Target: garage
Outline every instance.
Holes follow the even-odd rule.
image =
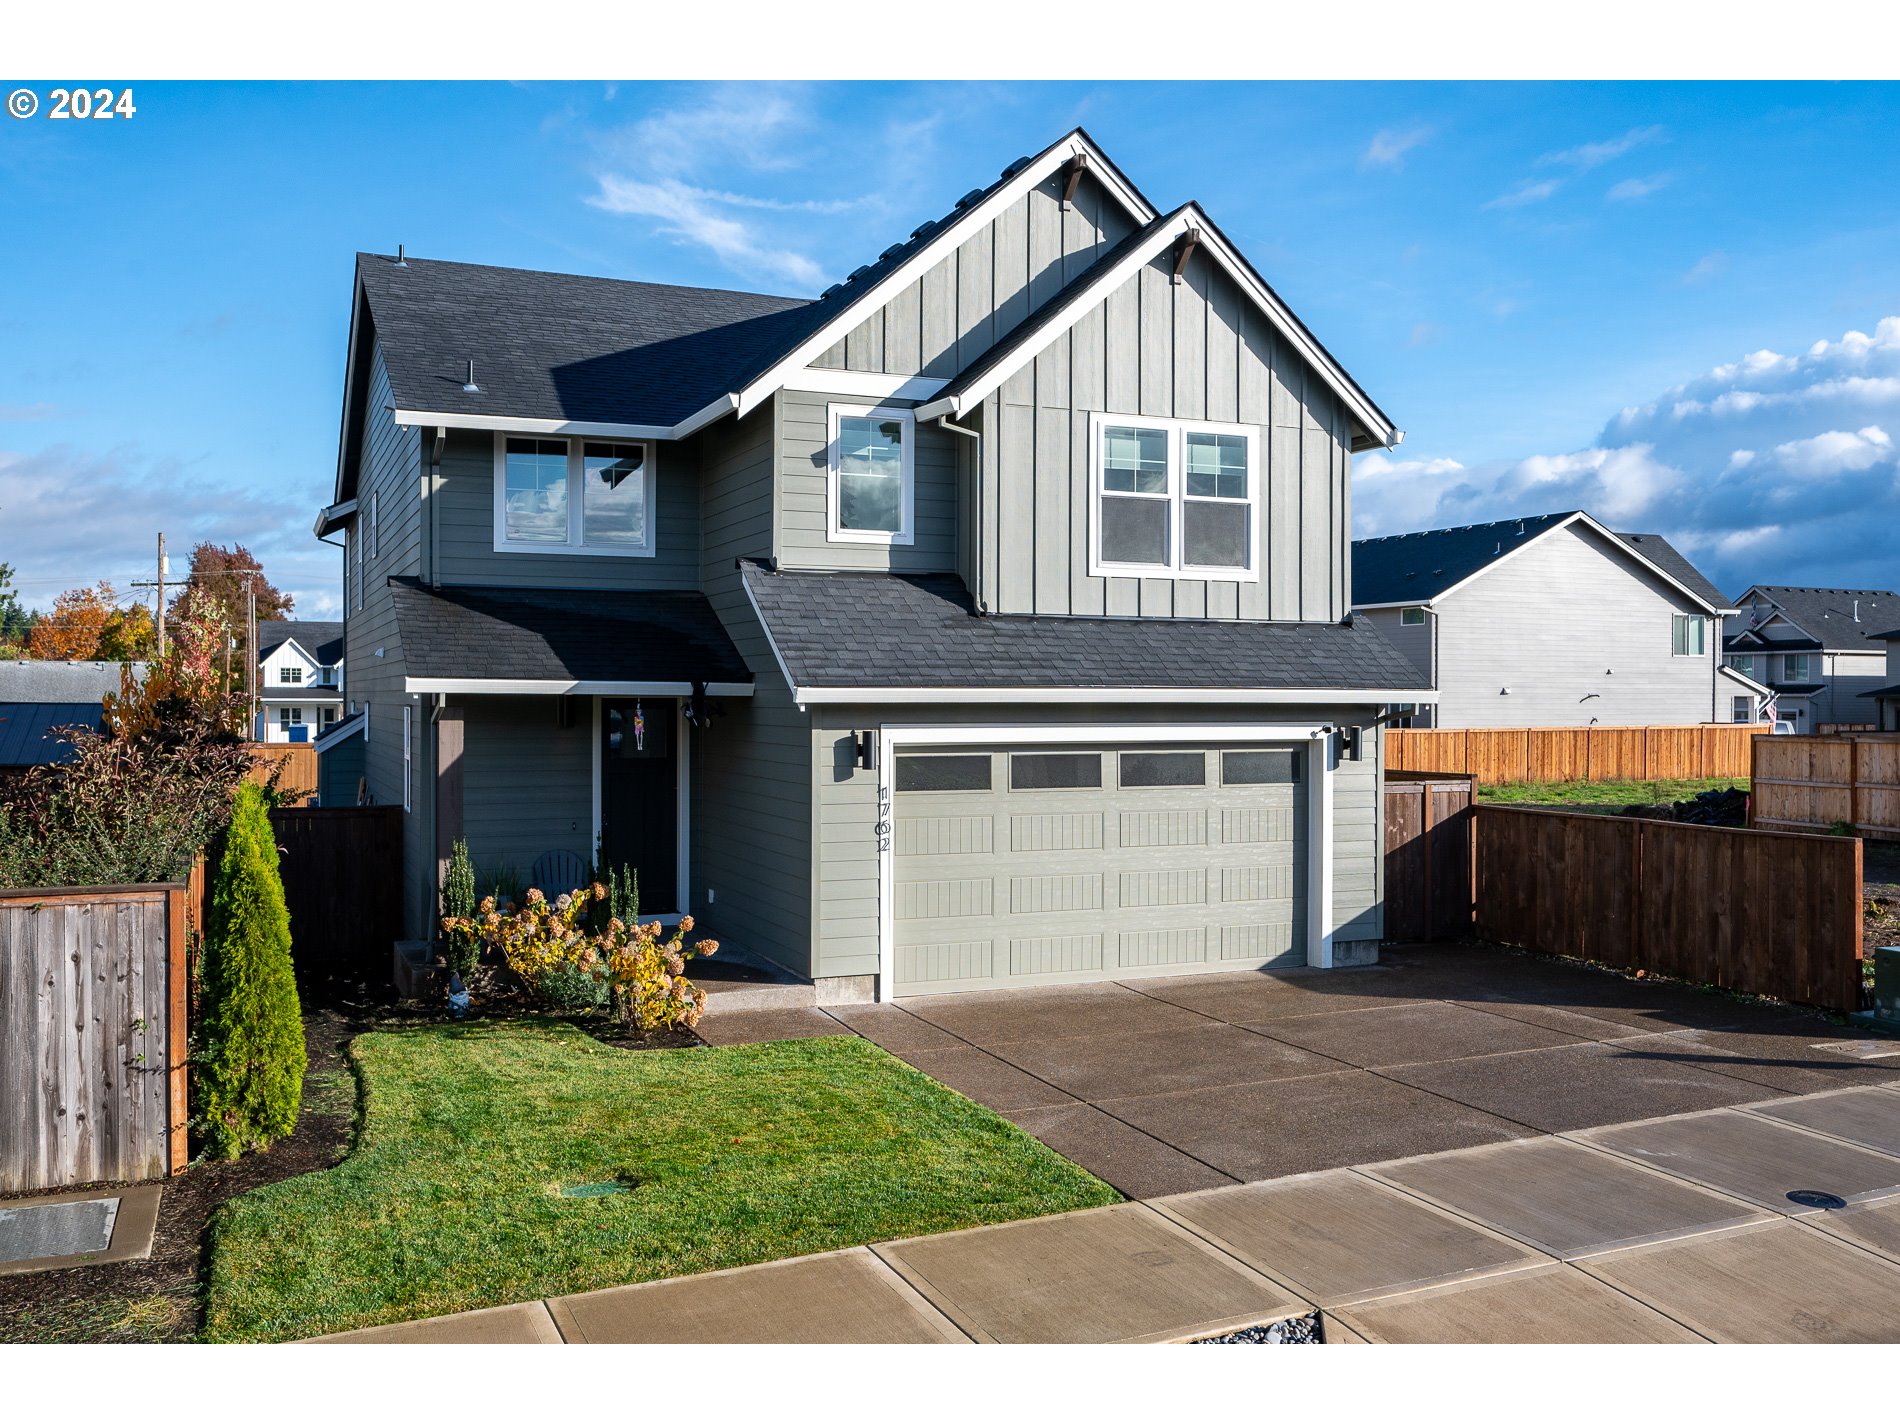
[[[895,993],[906,995],[1306,963],[1307,815],[1304,744],[1119,746],[904,746],[892,767],[892,917]]]

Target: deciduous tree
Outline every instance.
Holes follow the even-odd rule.
[[[116,614],[116,596],[109,582],[101,581],[96,587],[68,590],[55,599],[51,613],[35,622],[28,636],[32,658],[55,660],[89,660],[102,656],[99,651],[102,638]]]

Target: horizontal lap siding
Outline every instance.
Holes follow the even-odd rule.
[[[1144,267],[988,398],[973,418],[984,434],[976,547],[962,562],[977,574],[979,597],[993,612],[1289,620],[1337,618],[1347,607],[1350,521],[1347,493],[1350,439],[1345,414],[1325,384],[1272,331],[1265,317],[1204,254],[1191,259],[1180,283],[1173,282],[1171,251]],[[1259,481],[1254,518],[1260,523],[1260,578],[1255,581],[1091,576],[1088,555],[1094,493],[1090,415],[1094,413],[1204,420],[1253,426]]]
[[[1058,173],[1031,190],[812,362],[813,367],[947,378],[1003,337],[1104,251],[1133,231],[1132,221],[1092,176],[1083,178],[1067,211],[1060,202],[1066,180]]]
[[[571,851],[591,864],[594,852],[592,818],[592,721],[585,701],[573,726],[561,728],[556,718],[561,700],[545,697],[473,697],[464,700],[464,831],[471,858],[485,878],[506,867],[526,881],[537,858],[550,851]]]
[[[741,421],[717,423],[702,436],[702,574],[706,593],[755,678],[753,697],[723,699],[724,714],[693,734],[691,908],[716,936],[804,975],[811,970],[811,779],[809,719],[795,706],[734,566],[738,557],[765,558],[773,554],[773,496],[778,404],[777,399]]]

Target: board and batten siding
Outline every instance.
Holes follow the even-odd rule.
[[[451,430],[445,442],[434,496],[435,574],[441,584],[574,589],[610,588],[694,589],[699,586],[700,530],[697,458],[692,442],[651,442],[656,468],[655,553],[651,556],[592,555],[566,552],[529,553],[495,550],[495,437],[493,432]]]
[[[877,773],[856,768],[851,746],[853,730],[888,723],[927,723],[931,725],[1137,725],[1147,723],[1308,723],[1370,713],[1365,709],[1271,707],[1255,711],[1229,706],[1213,709],[1143,705],[1077,708],[1033,704],[1006,709],[949,704],[923,709],[830,704],[813,710],[809,747],[814,790],[815,941],[820,950],[813,977],[872,975],[879,973],[878,925]],[[1368,732],[1361,762],[1340,762],[1334,773],[1333,831],[1335,944],[1379,941],[1383,923],[1382,742]],[[996,744],[1009,745],[1009,735],[1001,733]]]
[[[1110,247],[1133,231],[1134,222],[1093,176],[1084,176],[1067,211],[1060,202],[1067,179],[1059,172],[1025,194],[811,363],[814,367],[948,379],[1007,334]]]
[[[983,433],[973,504],[980,518],[967,559],[981,606],[999,613],[1331,621],[1345,614],[1350,602],[1350,435],[1347,415],[1323,380],[1294,353],[1233,281],[1204,252],[1192,257],[1180,283],[1172,281],[1172,253],[1163,253],[1118,288],[982,403],[970,422]],[[1261,522],[1261,569],[1255,581],[1092,576],[1088,558],[1093,482],[1090,415],[1100,412],[1253,426],[1259,479],[1254,517]]]
[[[1672,614],[1707,614],[1680,592],[1623,556],[1592,531],[1573,525],[1550,532],[1438,601],[1438,727],[1486,727],[1683,725],[1727,719],[1727,706],[1716,709],[1716,667],[1720,657],[1718,621],[1711,617],[1703,657],[1677,657],[1672,654]]]
[[[809,718],[796,707],[743,587],[735,560],[772,555],[775,452],[778,448],[779,403],[775,400],[739,421],[718,422],[701,435],[702,578],[704,591],[755,679],[753,697],[721,699],[724,715],[692,733],[690,910],[715,937],[802,975],[812,974],[811,780],[809,766]]]
[[[930,423],[914,432],[914,542],[908,545],[830,539],[828,521],[830,447],[828,406],[835,403],[861,409],[869,403],[862,397],[787,390],[777,394],[779,416],[776,556],[783,567],[802,569],[943,572],[957,567],[958,460],[957,437]]]

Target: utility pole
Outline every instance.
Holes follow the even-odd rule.
[[[254,577],[247,573],[245,579],[245,587],[247,599],[247,680],[250,692],[248,715],[248,735],[254,737],[258,735],[258,683],[257,630]]]
[[[158,657],[162,660],[166,650],[166,606],[165,591],[166,567],[166,543],[164,534],[160,532],[157,537],[156,623]]]

